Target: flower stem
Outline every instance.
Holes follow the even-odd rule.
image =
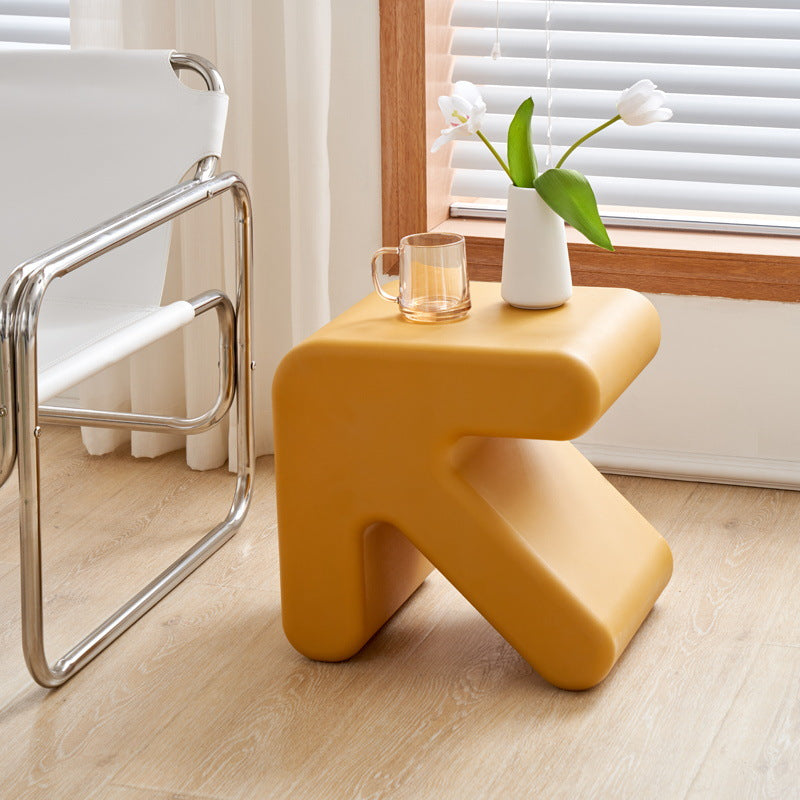
[[[566,152],[561,158],[556,165],[556,169],[560,168],[569,155],[580,145],[588,139],[617,121],[621,119],[621,115],[616,115],[616,116],[592,130],[575,142]]]
[[[487,147],[494,156],[513,184],[514,182],[508,167],[494,147],[480,130],[475,133]]]

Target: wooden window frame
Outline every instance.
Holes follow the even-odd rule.
[[[449,218],[449,196],[453,170],[449,167],[452,144],[431,155],[430,148],[442,125],[436,101],[439,95],[449,93],[452,72],[450,15],[454,0],[380,0],[380,40],[383,239],[385,246],[396,245],[402,235],[439,228],[464,233],[471,279],[497,281],[501,273],[504,226],[502,221]],[[581,285],[618,286],[649,292],[800,302],[800,237],[691,232],[614,227],[611,234],[617,251],[611,254],[586,242],[573,230],[568,228],[569,251],[574,283]]]

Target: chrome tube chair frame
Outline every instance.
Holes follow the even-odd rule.
[[[51,689],[64,683],[133,624],[235,534],[245,518],[251,497],[254,467],[254,443],[252,426],[251,331],[252,232],[251,202],[246,185],[236,173],[213,174],[217,160],[213,155],[199,162],[193,178],[17,266],[0,293],[0,435],[1,439],[0,486],[19,462],[22,638],[26,664],[36,683]],[[39,453],[40,421],[77,426],[112,427],[193,435],[214,427],[229,410],[236,395],[237,475],[233,501],[225,518],[120,608],[51,665],[45,654],[43,613]],[[197,317],[213,308],[218,314],[220,390],[212,409],[192,419],[121,412],[39,406],[37,382],[37,325],[44,294],[53,280],[65,277],[87,263],[206,202],[228,192],[232,194],[235,216],[236,297],[234,306],[222,292],[207,292],[189,300]],[[193,55],[173,54],[174,69],[190,69],[200,74],[211,91],[224,91],[220,75],[209,61]]]

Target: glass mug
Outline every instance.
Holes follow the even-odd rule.
[[[376,290],[384,299],[398,303],[401,313],[409,320],[420,322],[443,322],[457,320],[466,316],[471,306],[467,276],[464,236],[451,233],[419,233],[403,237],[398,247],[383,247],[375,252],[372,259],[372,277]],[[378,266],[384,254],[395,254],[399,256],[399,293],[395,297],[385,291],[379,280]]]

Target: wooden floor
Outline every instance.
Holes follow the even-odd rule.
[[[235,539],[70,683],[53,693],[34,686],[25,670],[19,644],[16,502],[13,478],[0,492],[0,798],[163,800],[170,798],[586,798],[800,798],[800,493],[628,478],[611,479],[672,544],[676,565],[674,579],[608,679],[595,690],[576,694],[555,690],[542,681],[442,577],[435,574],[358,657],[344,664],[311,663],[293,651],[281,633],[272,460],[260,459],[255,500],[245,526]],[[227,507],[233,479],[226,472],[194,473],[183,467],[181,454],[140,462],[122,454],[93,459],[81,453],[75,431],[44,430],[47,592],[52,657],[180,552]]]

